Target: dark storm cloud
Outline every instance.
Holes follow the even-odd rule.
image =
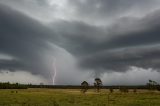
[[[154,10],[157,6],[158,8],[159,2],[156,0],[123,0],[69,0],[69,2],[67,3],[71,4],[71,8],[72,7],[76,10],[76,14],[79,16],[84,18],[95,19],[98,21],[99,20],[103,20],[112,19],[123,16],[124,15],[129,14],[133,12],[133,16],[137,17],[136,16],[137,14],[135,13],[142,14],[147,13],[149,11],[153,9]]]
[[[46,52],[50,50],[49,46],[47,44],[47,40],[48,42],[51,38],[53,42],[56,38],[55,36],[54,38],[54,33],[43,25],[39,23],[39,22],[28,17],[10,8],[3,5],[0,5],[0,53],[2,54],[6,54],[11,56],[15,58],[12,60],[6,60],[8,61],[2,60],[0,62],[0,69],[5,69],[18,70],[16,69],[23,70],[27,70],[32,72],[33,73],[38,73],[36,74],[43,73],[45,76],[47,69],[47,68],[44,64],[43,57]]]
[[[73,54],[77,56],[85,54],[83,55],[85,55],[92,52],[92,51],[96,51],[96,50],[101,48],[101,36],[103,37],[107,35],[106,34],[105,29],[101,29],[101,28],[89,25],[83,22],[73,21],[72,22],[64,21],[63,22],[62,20],[55,23],[51,24],[51,26],[59,35],[63,36],[63,39],[61,39],[61,47],[65,48],[67,50]],[[100,48],[98,48],[99,46]]]
[[[87,68],[92,68],[97,70],[96,74],[97,73],[102,73],[106,71],[106,70],[110,71],[114,71],[123,72],[128,70],[131,66],[142,67],[148,69],[146,68],[151,68],[158,69],[159,71],[160,58],[159,53],[160,55],[159,45],[154,45],[153,47],[147,46],[143,47],[134,47],[124,48],[117,50],[111,50],[105,51],[92,55],[89,56],[84,58],[85,59],[81,61],[81,65],[86,67]]]
[[[14,2],[6,1],[1,2],[8,5],[8,7],[0,4],[0,54],[6,54],[14,58],[11,60],[0,60],[0,69],[19,70],[25,70],[33,73],[45,75],[47,70],[49,70],[44,60],[44,55],[49,55],[53,53],[53,51],[47,43],[48,42],[55,44],[59,47],[63,48],[67,53],[76,58],[76,62],[78,61],[80,68],[85,70],[87,69],[91,69],[97,73],[101,73],[109,71],[115,71],[124,72],[131,66],[135,66],[139,67],[146,68],[160,69],[159,65],[160,51],[159,46],[160,48],[160,29],[159,31],[160,23],[159,21],[160,17],[160,11],[158,6],[159,4],[157,0],[98,0],[68,0],[66,8],[74,8],[73,14],[76,19],[68,18],[65,21],[65,15],[63,20],[61,19],[53,20],[54,22],[45,24],[45,25],[35,19],[29,17],[35,17],[33,13],[39,9],[38,7],[46,7],[46,10],[38,13],[40,17],[48,8],[49,5],[47,1],[43,2],[37,0],[33,4],[37,6],[35,10],[33,5],[28,8],[27,2],[24,0],[17,4],[15,0]],[[24,9],[26,14],[28,11],[32,13],[32,16],[22,14],[22,11],[17,13],[19,4],[20,6],[19,10]],[[95,25],[94,21],[104,20],[104,24],[102,26],[101,24]],[[17,6],[16,10],[9,8],[9,6],[13,8]],[[23,8],[22,4],[27,6]],[[142,14],[142,16],[138,16],[137,14]],[[13,2],[13,6],[9,5]],[[92,22],[85,22],[89,20]],[[146,9],[148,9],[149,13]],[[110,19],[112,22],[110,23]]]
[[[43,20],[48,21],[46,20],[52,19],[51,13],[52,15],[55,12],[56,6],[51,7],[48,1],[49,0],[1,0],[0,3],[1,3],[8,6],[13,8],[14,9],[23,13],[24,14],[28,15],[30,17],[35,18],[39,20]]]
[[[58,33],[62,35],[64,39],[63,42],[66,45],[61,45],[65,48],[76,55],[86,55],[93,54],[96,52],[100,52],[106,50],[133,46],[137,46],[141,45],[159,43],[160,39],[159,33],[160,34],[159,28],[160,26],[160,22],[157,21],[160,17],[160,12],[159,10],[145,16],[145,17],[138,19],[140,18],[135,19],[135,18],[126,17],[118,20],[117,22],[112,25],[108,27],[102,27],[92,26],[82,22],[73,21],[71,22],[61,21],[53,24],[52,26],[56,31]]]
[[[160,39],[159,35],[160,33],[159,26],[160,28],[160,23],[158,20],[160,17],[160,11],[158,10],[156,11],[151,13],[139,19],[134,19],[127,17],[125,19],[130,21],[124,21],[124,19],[120,19],[119,20],[124,22],[119,22],[119,21],[108,28],[91,26],[82,22],[64,22],[56,24],[55,24],[58,29],[56,30],[60,29],[59,33],[61,33],[63,37],[64,35],[65,40],[64,40],[66,45],[64,46],[63,47],[73,54],[79,58],[81,67],[87,68],[95,70],[95,68],[99,72],[105,72],[106,70],[113,71],[120,71],[122,72],[127,70],[130,66],[134,66],[146,68],[150,68],[159,69],[160,60],[159,62],[158,60],[160,57],[159,53],[160,53],[159,49],[156,49],[160,47],[156,45],[160,43]],[[109,30],[114,33],[108,33],[104,30]],[[111,52],[110,51],[110,50],[116,50]]]

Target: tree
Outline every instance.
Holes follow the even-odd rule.
[[[109,89],[110,93],[113,93],[115,91],[113,90],[115,89],[111,88]]]
[[[149,79],[147,85],[149,90],[153,90],[157,89],[158,85],[159,85],[156,81],[150,80]]]
[[[102,82],[100,78],[95,78],[95,80],[94,85],[98,93],[100,90],[101,85],[102,87]]]
[[[136,93],[137,91],[136,87],[135,89],[134,87],[133,92]]]
[[[128,88],[123,86],[124,87],[119,87],[119,91],[123,93],[128,93],[129,91],[129,89]]]
[[[88,83],[87,81],[83,81],[81,84],[82,89],[80,90],[84,93],[86,93],[88,89],[89,84]]]

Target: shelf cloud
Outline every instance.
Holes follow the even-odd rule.
[[[128,0],[121,0],[117,1],[109,0],[65,0],[59,1],[45,0],[41,1],[37,0],[1,0],[0,5],[0,73],[7,69],[10,73],[25,72],[30,74],[26,74],[31,78],[35,77],[38,79],[42,78],[42,82],[49,84],[52,84],[51,80],[50,73],[55,72],[52,61],[56,58],[56,62],[57,74],[55,78],[56,84],[80,84],[81,81],[86,80],[90,82],[95,77],[99,77],[111,81],[105,83],[114,84],[115,82],[112,77],[118,75],[114,73],[122,73],[120,80],[124,81],[124,77],[129,71],[140,73],[142,79],[139,79],[142,85],[146,79],[142,73],[148,73],[147,78],[153,79],[155,73],[159,73],[160,55],[160,29],[159,31],[160,23],[160,0],[136,0],[132,1]],[[140,84],[137,80],[132,84]],[[133,80],[136,79],[136,75],[132,75],[134,76]],[[109,79],[105,78],[109,75]],[[17,75],[21,76],[22,73]],[[124,83],[130,83],[129,81]]]

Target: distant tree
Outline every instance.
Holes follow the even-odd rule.
[[[87,81],[83,81],[81,84],[81,88],[82,86],[81,91],[84,93],[86,93],[88,89],[89,85]]]
[[[119,91],[123,93],[128,93],[129,91],[130,90],[126,87],[119,87]]]
[[[44,83],[41,82],[39,86],[41,87],[39,88],[43,88],[44,87]]]
[[[160,91],[160,85],[158,85],[157,90]]]
[[[115,89],[111,88],[109,89],[110,93],[113,93],[115,91],[113,90]]]
[[[15,83],[4,82],[0,82],[0,89],[26,89],[28,87],[26,85]]]
[[[100,78],[95,78],[94,87],[95,87],[97,92],[101,91],[100,90],[101,85],[102,87],[102,82]]]
[[[134,87],[133,92],[136,93],[137,91],[136,87],[135,89]]]
[[[147,85],[149,90],[153,90],[157,89],[158,85],[159,85],[156,81],[150,80],[149,79]]]

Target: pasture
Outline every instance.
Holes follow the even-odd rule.
[[[1,89],[0,92],[0,106],[160,106],[160,92],[156,91],[141,90],[137,90],[136,94],[132,89],[131,91],[130,89],[128,93],[122,93],[118,90],[114,90],[113,94],[108,91],[110,90],[104,89],[100,91],[102,92],[98,93],[93,90],[95,89],[92,89],[88,90],[86,94],[81,93],[79,89],[55,89],[37,88],[31,89],[18,89],[20,90],[12,89]]]

